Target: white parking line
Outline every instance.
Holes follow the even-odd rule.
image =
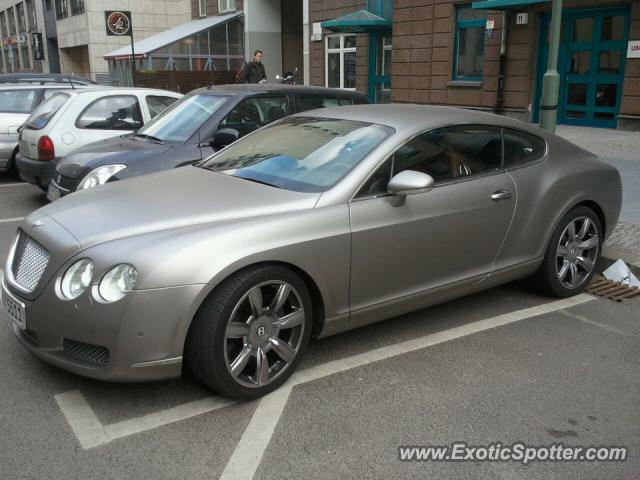
[[[558,312],[570,318],[572,318],[591,325],[596,326],[605,330],[622,335],[630,337],[635,337],[635,335],[615,328],[607,325],[596,322],[576,313],[566,311],[562,311]]]
[[[0,219],[0,223],[4,223],[15,222],[23,220],[26,217],[16,217],[12,218]]]
[[[0,188],[13,187],[27,186],[31,186],[31,184],[27,183],[10,183],[6,184],[0,184]]]
[[[55,398],[60,408],[82,447],[87,449],[108,443],[110,440],[106,434],[101,423],[80,392],[76,390],[56,395]]]
[[[287,383],[275,392],[261,399],[253,416],[224,471],[227,479],[252,478],[266,449],[293,387],[328,376],[379,361],[516,322],[571,307],[594,300],[593,296],[583,294],[577,296],[511,312],[421,337],[380,348],[306,369],[295,373]],[[78,390],[57,395],[56,400],[82,447],[86,449],[105,444],[113,440],[156,428],[204,413],[220,409],[237,402],[233,400],[220,397],[210,397],[147,415],[109,425],[103,426]]]
[[[286,405],[293,385],[287,384],[261,399],[253,415],[251,420],[220,477],[220,480],[230,480],[251,479],[261,462],[264,453]]]

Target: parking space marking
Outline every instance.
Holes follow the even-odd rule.
[[[103,428],[110,441],[115,439],[124,437],[163,426],[216,410],[237,403],[236,400],[215,396],[181,405],[158,412],[109,425]]]
[[[250,421],[225,468],[220,476],[220,480],[229,480],[252,479],[261,461],[264,453],[283,412],[293,387],[288,383],[261,399]]]
[[[589,319],[581,315],[572,312],[564,311],[559,312],[568,317],[575,319],[584,323],[590,324],[611,332],[622,335],[630,337],[635,337],[635,335],[595,321]]]
[[[16,217],[12,218],[0,219],[0,223],[4,223],[15,222],[23,220],[26,217]]]
[[[6,184],[0,184],[0,188],[13,187],[27,186],[31,186],[31,184],[27,183],[10,183]]]
[[[285,406],[290,393],[295,386],[376,362],[426,348],[431,346],[541,315],[561,310],[595,300],[592,295],[582,294],[577,296],[515,311],[373,350],[342,359],[331,361],[294,373],[287,383],[271,394],[261,399],[253,416],[225,469],[227,479],[252,478],[266,449]],[[80,392],[70,391],[54,397],[82,447],[87,449],[106,444],[114,440],[160,427],[235,404],[235,400],[214,396],[174,407],[158,412],[103,426]]]
[[[80,391],[76,390],[56,395],[55,399],[58,405],[77,438],[82,448],[87,449],[108,443],[110,441],[101,423],[91,408],[85,400]]]

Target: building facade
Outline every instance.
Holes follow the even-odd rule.
[[[0,0],[0,69],[1,73],[34,72],[42,72],[57,71],[58,66],[56,53],[52,57],[53,63],[49,62],[47,51],[46,37],[43,33],[45,29],[47,14],[44,9],[43,2],[34,0]]]
[[[450,0],[310,0],[311,45],[311,84],[358,89],[368,94],[371,101],[411,102],[459,106],[497,112],[530,121],[538,121],[542,79],[547,63],[551,0],[488,0],[482,1]],[[640,37],[640,0],[564,0],[559,69],[561,80],[558,117],[560,123],[601,127],[640,128],[640,89],[637,85],[640,74],[640,59],[636,59],[632,47]]]

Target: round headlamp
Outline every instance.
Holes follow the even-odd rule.
[[[77,190],[88,189],[105,183],[115,174],[126,168],[126,165],[118,164],[114,164],[110,165],[105,165],[96,168],[87,174],[78,185]]]
[[[90,285],[93,275],[93,263],[88,259],[81,259],[69,267],[63,276],[60,285],[60,291],[63,297],[68,300],[73,300],[79,297]]]
[[[104,276],[98,287],[98,293],[103,300],[109,302],[114,302],[119,300],[132,290],[135,286],[137,278],[137,271],[132,265],[126,264],[121,264],[108,271]]]

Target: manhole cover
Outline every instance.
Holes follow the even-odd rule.
[[[600,275],[596,275],[586,289],[586,292],[591,294],[609,299],[618,302],[640,296],[640,288],[631,286],[617,282],[609,280]]]

